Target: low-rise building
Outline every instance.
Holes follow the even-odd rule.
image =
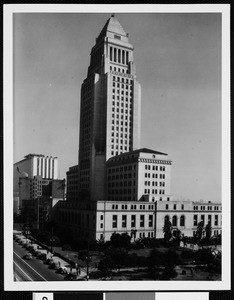
[[[195,234],[199,222],[203,220],[204,227],[210,222],[212,237],[221,233],[221,203],[205,203],[190,201],[183,201],[179,200],[169,201],[158,201],[153,202],[145,201],[115,201],[105,200],[90,203],[66,202],[59,202],[57,219],[60,226],[68,227],[72,230],[73,236],[78,239],[82,238],[108,241],[113,233],[126,233],[130,235],[133,240],[146,237],[155,238],[164,238],[163,228],[166,220],[170,221],[172,225],[172,232],[178,229],[183,235],[191,237]]]

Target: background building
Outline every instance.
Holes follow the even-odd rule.
[[[14,184],[14,192],[18,191],[18,181],[19,177],[27,177],[32,178],[35,176],[41,176],[42,178],[51,179],[57,179],[59,178],[58,173],[58,157],[46,156],[39,154],[29,154],[24,157],[24,159],[14,164],[14,170],[13,168],[14,176],[13,182]]]
[[[67,201],[78,201],[78,193],[79,175],[79,166],[77,165],[75,166],[70,167],[66,174],[67,176],[67,184],[66,197]]]
[[[37,222],[36,226],[42,228],[44,223],[51,218],[52,208],[56,205],[58,201],[65,199],[65,180],[44,179],[40,176],[34,176],[33,178],[25,177],[20,177],[19,180],[20,184],[19,195],[19,210],[21,215],[24,220],[33,224]]]
[[[22,200],[37,199],[38,196],[41,196],[42,190],[42,186],[46,180],[58,180],[58,157],[47,156],[39,154],[28,154],[20,161],[15,163],[13,167],[13,187],[14,209],[14,213],[19,214],[22,207]],[[59,198],[63,199],[64,197]]]

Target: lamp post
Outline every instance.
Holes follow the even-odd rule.
[[[51,252],[53,255],[54,251],[54,247],[53,247],[55,239],[53,235],[53,226],[52,228],[52,232],[50,240],[51,244]]]
[[[87,281],[89,280],[89,264],[92,260],[92,258],[89,254],[89,249],[87,255],[85,259],[86,263]]]

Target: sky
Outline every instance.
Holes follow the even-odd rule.
[[[141,126],[141,147],[148,148],[167,153],[172,161],[171,191],[174,200],[198,200],[221,202],[221,29],[221,13],[117,13],[116,17],[129,35],[129,41],[134,47],[134,61],[136,65],[137,80],[140,82],[142,91]],[[21,160],[29,153],[57,156],[59,161],[60,178],[66,178],[66,173],[70,167],[78,163],[79,118],[80,108],[80,90],[82,82],[86,77],[90,59],[90,53],[96,39],[111,13],[15,13],[13,21],[13,87],[14,95],[13,100],[14,162]]]

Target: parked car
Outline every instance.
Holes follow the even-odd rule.
[[[27,253],[24,255],[24,259],[31,260],[32,260],[32,254],[31,253]]]
[[[66,280],[76,280],[76,275],[71,273],[69,273],[63,278]]]
[[[50,264],[49,268],[56,270],[59,270],[60,267],[59,262],[52,262],[54,263]]]
[[[54,261],[54,260],[50,258],[48,258],[45,260],[45,264],[50,265],[55,262]]]
[[[68,267],[63,267],[65,266],[61,267],[60,267],[58,271],[59,271],[60,274],[67,274],[68,273],[67,268]]]

